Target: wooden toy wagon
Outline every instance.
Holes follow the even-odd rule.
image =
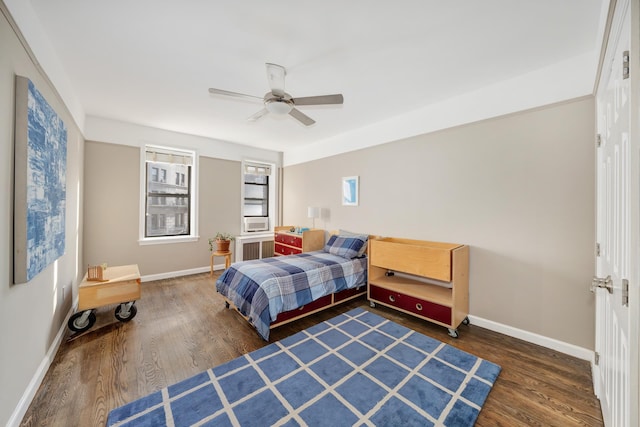
[[[102,306],[113,304],[118,304],[115,310],[115,318],[122,322],[127,322],[134,318],[137,313],[135,302],[141,296],[140,275],[138,266],[134,265],[107,267],[100,266],[90,267],[79,287],[79,296],[78,311],[69,318],[68,328],[75,332],[84,332],[93,326],[96,320],[95,309]]]

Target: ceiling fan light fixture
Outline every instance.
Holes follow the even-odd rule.
[[[289,114],[292,109],[293,109],[293,105],[291,101],[284,99],[270,99],[265,102],[265,106],[268,111],[273,114],[280,115],[284,115]]]
[[[314,124],[314,120],[299,110],[297,106],[344,104],[344,99],[342,94],[310,96],[295,99],[289,94],[284,91],[285,84],[284,79],[287,73],[285,67],[272,63],[266,63],[267,76],[271,90],[265,94],[263,98],[264,108],[246,119],[253,122],[257,120],[269,113],[279,116],[289,115],[300,123],[305,126],[310,126]],[[222,95],[243,98],[250,98],[254,99],[259,97],[220,89],[213,88],[209,88],[209,93],[216,95]]]

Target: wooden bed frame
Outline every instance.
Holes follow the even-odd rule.
[[[277,317],[270,325],[270,329],[289,323],[334,306],[365,295],[367,294],[367,287],[366,283],[357,288],[346,289],[342,291],[324,296],[303,306],[296,309],[279,313]],[[233,308],[239,314],[248,321],[248,317],[243,315],[232,302],[223,296],[227,308]]]
[[[303,306],[296,309],[279,313],[275,320],[271,322],[270,329],[272,329],[297,320],[332,307],[357,298],[362,296],[366,296],[367,292],[367,282],[356,288],[346,289],[332,294],[326,295]],[[248,317],[243,315],[230,300],[223,296],[227,308],[233,308],[239,314],[248,321]],[[380,238],[380,236],[374,236],[370,235],[368,240]],[[331,231],[329,236],[339,234],[338,231]]]

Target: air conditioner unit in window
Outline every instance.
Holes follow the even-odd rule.
[[[249,232],[264,231],[269,230],[269,217],[244,217],[244,231]]]

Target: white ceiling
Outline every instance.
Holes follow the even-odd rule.
[[[402,0],[398,1],[290,0],[186,0],[178,1],[156,0],[31,0],[32,6],[85,114],[286,152],[342,135],[427,106],[588,53],[597,60],[607,0]],[[262,108],[261,102],[209,95],[209,86],[262,97],[269,89],[264,62],[277,63],[287,68],[286,91],[294,97],[342,93],[346,102],[341,106],[308,106],[299,108],[318,123],[306,128],[290,117],[267,116],[254,123],[245,119]]]

